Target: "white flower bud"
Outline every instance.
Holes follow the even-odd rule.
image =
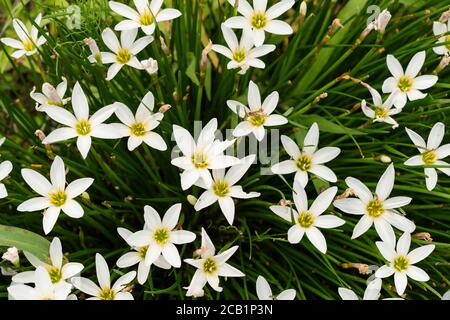
[[[149,59],[141,61],[141,63],[144,69],[151,75],[156,74],[158,70],[158,62],[155,60],[151,58],[149,58]]]
[[[9,247],[6,252],[2,255],[2,259],[8,261],[10,261],[14,266],[18,266],[19,264],[19,255],[18,251],[16,247]]]
[[[378,16],[375,22],[376,22],[374,27],[375,29],[376,30],[382,33],[384,33],[385,29],[391,18],[392,17],[390,13],[387,9],[384,9]]]
[[[381,162],[386,163],[391,163],[392,161],[390,157],[386,155],[381,155],[379,158]]]
[[[307,10],[307,5],[305,1],[302,1],[301,5],[300,6],[300,14],[302,17],[306,16]]]
[[[188,195],[187,197],[187,201],[193,206],[196,204],[197,200],[197,198],[196,197],[192,195]]]

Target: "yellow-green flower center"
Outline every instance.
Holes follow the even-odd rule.
[[[312,225],[313,225],[315,219],[313,214],[309,212],[301,212],[298,217],[298,222],[300,226],[304,228],[308,228]]]
[[[239,49],[241,48],[236,48],[233,53],[233,60],[239,63],[245,60],[246,57],[245,48]]]
[[[76,132],[80,135],[84,136],[88,135],[91,131],[91,127],[90,123],[86,120],[80,120],[76,125]]]
[[[141,258],[145,258],[148,248],[148,246],[142,246],[144,247],[139,247],[137,250],[139,255]]]
[[[203,265],[203,271],[208,274],[213,274],[217,269],[217,265],[216,261],[211,258],[207,258],[204,262]]]
[[[157,229],[154,234],[153,237],[153,239],[158,243],[156,244],[162,245],[166,244],[168,239],[169,239],[169,231],[167,228],[163,228],[161,229]]]
[[[102,290],[99,295],[100,300],[114,300],[115,298],[115,293],[112,289],[108,288],[103,290]]]
[[[377,118],[386,118],[388,116],[389,110],[388,108],[384,107],[376,107],[375,110],[375,114]]]
[[[450,51],[450,43],[445,45],[446,49]],[[450,41],[450,35],[446,37],[445,41],[448,42]]]
[[[47,270],[50,277],[52,283],[58,283],[62,278],[62,274],[60,269],[56,267],[54,267],[52,268]]]
[[[191,158],[192,162],[196,168],[201,168],[199,169],[206,168],[208,164],[206,154],[203,152],[200,152],[193,154]]]
[[[248,121],[254,126],[258,127],[263,125],[264,124],[266,119],[266,115],[264,114],[253,114],[248,117]]]
[[[32,39],[27,39],[23,41],[22,44],[24,48],[24,50],[29,51],[33,51],[35,49],[35,45],[34,45],[33,41],[30,40]]]
[[[63,105],[62,101],[48,99],[47,102],[47,104],[56,106],[61,107],[63,107]]]
[[[422,154],[422,159],[425,164],[429,165],[434,164],[437,159],[437,155],[435,151],[434,150],[430,150],[425,152]]]
[[[137,136],[141,136],[145,135],[146,131],[145,127],[143,123],[136,123],[132,125],[130,129],[132,134],[132,135]]]
[[[397,84],[398,88],[403,92],[408,92],[412,89],[413,81],[409,76],[401,76]]]
[[[116,61],[122,64],[125,64],[130,61],[132,56],[129,50],[125,48],[120,48],[117,53],[116,56]]]
[[[302,171],[306,171],[310,169],[312,164],[311,163],[311,158],[310,156],[306,154],[302,154],[297,158],[296,163],[297,168]]]
[[[226,196],[229,192],[229,186],[227,182],[225,181],[217,180],[213,186],[213,190],[216,195],[220,197],[222,197]]]
[[[259,29],[263,28],[265,27],[267,23],[267,19],[266,14],[258,11],[254,13],[251,19],[251,24],[254,28]]]
[[[65,204],[66,203],[67,197],[66,193],[62,190],[58,190],[49,194],[49,199],[50,203],[54,206],[59,207]]]
[[[140,16],[139,21],[142,24],[140,25],[148,26],[152,24],[154,20],[153,15],[150,10],[145,10],[143,14]]]
[[[393,263],[394,267],[397,271],[401,272],[408,269],[409,265],[409,259],[403,256],[398,256],[398,257],[394,259]]]
[[[371,200],[367,205],[366,209],[369,216],[376,218],[380,216],[384,213],[384,210],[382,202],[378,199],[373,199],[375,200]]]

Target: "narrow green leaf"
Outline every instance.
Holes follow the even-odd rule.
[[[0,225],[0,246],[13,247],[13,246],[21,250],[29,252],[45,262],[48,258],[50,242],[43,237],[37,234],[24,229],[19,228],[5,225]]]

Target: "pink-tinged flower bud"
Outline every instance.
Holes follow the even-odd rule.
[[[144,69],[151,75],[156,74],[158,71],[158,63],[155,59],[149,58],[149,59],[141,61],[141,63]]]
[[[2,255],[2,259],[8,261],[10,261],[14,266],[18,267],[19,265],[19,255],[18,251],[16,247],[9,247],[6,252]]]
[[[95,40],[91,38],[86,38],[85,40],[84,38],[84,43],[89,46],[90,50],[91,50],[92,56],[98,63],[102,63],[101,54],[97,44]]]
[[[374,29],[380,32],[380,33],[384,33],[387,25],[392,17],[390,13],[387,9],[384,9],[378,16],[376,20],[375,19],[375,24]]]

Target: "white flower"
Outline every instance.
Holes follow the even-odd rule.
[[[204,228],[202,228],[202,243],[201,245],[202,251],[200,259],[184,259],[185,262],[197,268],[195,273],[187,290],[186,296],[198,296],[202,295],[204,286],[208,283],[216,292],[221,292],[223,288],[219,286],[219,276],[224,277],[241,277],[246,276],[242,272],[225,262],[235,253],[239,246],[234,246],[219,254],[215,255],[215,248],[211,240],[207,234]]]
[[[151,75],[153,75],[157,73],[158,71],[158,61],[151,58],[150,58],[146,60],[142,60],[141,63],[145,71]]]
[[[369,90],[372,96],[373,101],[374,109],[369,108],[365,100],[361,100],[361,108],[364,114],[375,122],[384,122],[391,125],[393,129],[398,128],[398,123],[391,117],[401,112],[401,109],[392,107],[394,100],[395,94],[391,94],[383,104],[381,95],[373,88],[369,87]]]
[[[36,110],[43,111],[42,109],[48,106],[52,106],[63,107],[71,98],[64,98],[65,93],[67,89],[67,81],[65,77],[62,77],[62,82],[58,84],[56,88],[49,83],[44,83],[42,86],[42,93],[36,93],[35,90],[36,90],[35,86],[30,94],[30,97],[37,102],[36,105]]]
[[[433,22],[433,34],[436,36],[442,35],[443,36],[438,39],[437,44],[439,44],[445,42],[450,41],[450,35],[443,35],[446,33],[450,30],[450,18],[447,23],[447,25],[443,23],[439,22]],[[441,55],[449,55],[450,51],[450,45],[448,45],[450,44],[433,47],[433,50],[436,54]]]
[[[387,9],[384,9],[376,18],[374,21],[372,21],[368,27],[369,29],[373,29],[380,32],[380,33],[384,33],[387,25],[392,17],[390,13]]]
[[[2,259],[8,261],[9,261],[15,266],[19,266],[20,260],[18,250],[16,247],[9,247],[6,252],[2,255]]]
[[[201,131],[195,142],[188,130],[173,124],[173,135],[178,147],[181,151],[183,156],[171,160],[171,164],[184,170],[181,176],[181,185],[183,190],[186,190],[199,181],[199,179],[203,180],[203,184],[208,188],[212,187],[213,180],[208,169],[220,169],[232,166],[240,162],[240,160],[232,156],[223,155],[224,151],[235,142],[235,140],[227,141],[215,140],[215,133],[217,129],[217,118],[212,118]]]
[[[78,179],[72,182],[66,187],[66,174],[63,160],[58,156],[56,156],[51,166],[50,173],[50,182],[42,174],[30,169],[22,169],[21,173],[23,178],[26,182],[41,197],[36,197],[28,200],[22,203],[18,206],[17,210],[23,212],[23,211],[30,212],[34,211],[45,210],[43,214],[43,226],[45,234],[48,234],[53,228],[57,220],[61,210],[70,217],[75,218],[81,218],[84,213],[83,208],[74,199],[86,190],[93,183],[94,179],[90,178],[84,178]]]
[[[128,136],[128,150],[132,151],[144,142],[151,147],[163,151],[167,149],[167,145],[161,136],[153,131],[160,123],[164,115],[159,112],[153,115],[154,101],[154,95],[149,91],[144,97],[138,108],[135,117],[132,112],[125,104],[118,102],[115,103],[116,108],[115,112],[118,118],[123,124],[118,124],[114,127],[121,131],[123,137]]]
[[[376,278],[370,282],[367,286],[362,300],[378,300],[380,296],[381,287],[382,283],[382,279]],[[339,295],[341,296],[342,300],[359,300],[359,297],[352,290],[345,288],[339,287],[341,288],[338,288]]]
[[[106,28],[102,33],[102,38],[104,43],[112,52],[101,52],[101,59],[103,64],[112,64],[108,69],[106,81],[112,80],[125,64],[137,69],[143,69],[143,67],[137,58],[136,55],[149,45],[153,40],[153,36],[145,36],[136,40],[138,29],[121,31],[120,42],[114,32],[110,28]],[[88,58],[91,63],[95,63],[97,61],[94,55],[90,55]]]
[[[228,48],[222,45],[214,44],[211,49],[223,55],[231,60],[227,65],[228,69],[240,68],[239,74],[245,74],[249,67],[252,67],[264,69],[265,65],[263,61],[258,58],[267,54],[275,50],[276,49],[275,45],[264,45],[254,48],[254,41],[251,30],[243,29],[241,40],[239,42],[234,32],[229,28],[222,24],[221,28],[225,40],[228,46]]]
[[[283,21],[275,19],[291,8],[295,4],[295,0],[281,0],[267,10],[267,0],[253,0],[253,9],[246,0],[239,0],[237,11],[243,16],[232,17],[225,21],[225,26],[229,28],[248,29],[252,30],[252,36],[256,47],[260,46],[264,43],[265,37],[265,32],[267,32],[279,35],[289,35],[293,33],[293,31],[289,24]]]
[[[172,20],[181,16],[181,12],[179,10],[168,8],[160,10],[164,0],[153,0],[149,2],[148,0],[134,0],[136,10],[124,4],[113,1],[109,1],[110,8],[116,13],[128,19],[127,20],[123,20],[115,26],[115,30],[131,30],[141,28],[145,34],[150,35],[154,33],[156,24],[154,23],[165,21]]]
[[[277,106],[279,98],[279,94],[276,90],[266,97],[263,103],[261,103],[261,95],[258,86],[252,81],[249,82],[248,97],[248,102],[249,108],[238,101],[232,100],[228,100],[227,103],[228,107],[241,118],[245,119],[237,125],[233,132],[234,137],[241,137],[253,133],[258,141],[262,141],[265,135],[265,127],[277,126],[285,124],[289,121],[282,115],[272,114]]]
[[[425,61],[426,54],[425,51],[421,51],[413,56],[407,67],[406,71],[404,71],[399,61],[392,55],[387,55],[387,65],[393,77],[390,77],[384,81],[382,88],[383,93],[390,93],[394,94],[394,100],[393,104],[398,108],[403,108],[406,104],[408,98],[411,101],[422,99],[427,96],[419,90],[427,89],[433,86],[438,81],[438,77],[433,75],[426,75],[418,76],[419,73]]]
[[[363,215],[353,230],[352,240],[363,234],[374,224],[378,234],[383,241],[391,242],[395,242],[395,234],[392,226],[404,232],[413,232],[415,229],[415,224],[411,221],[398,213],[396,209],[409,204],[413,199],[409,197],[400,196],[388,198],[392,191],[395,179],[395,170],[393,164],[390,164],[379,180],[374,194],[359,180],[352,177],[347,177],[345,181],[348,187],[351,188],[358,198],[351,198],[341,199],[334,201],[333,205],[344,212],[356,215]]]
[[[63,108],[52,106],[45,107],[43,110],[48,116],[59,123],[67,126],[65,127],[56,129],[47,136],[42,142],[44,144],[49,144],[77,137],[77,147],[84,159],[86,158],[91,146],[92,141],[91,137],[106,139],[113,139],[122,138],[121,134],[114,125],[103,123],[114,113],[116,108],[114,104],[106,106],[98,110],[91,116],[89,116],[89,107],[87,99],[82,88],[77,81],[74,87],[72,94],[72,100],[73,114]]]
[[[198,184],[198,186],[207,190],[201,194],[195,205],[195,210],[198,211],[203,209],[213,204],[218,201],[222,212],[230,225],[233,224],[235,213],[235,206],[232,198],[243,199],[247,199],[261,196],[260,193],[256,192],[247,193],[243,191],[242,186],[237,186],[235,185],[243,176],[248,170],[251,165],[255,160],[256,156],[254,155],[249,155],[241,160],[241,163],[234,165],[225,173],[225,169],[220,169],[212,170],[213,179],[214,181],[210,188],[205,187],[202,183]]]
[[[258,276],[256,283],[256,289],[257,295],[259,300],[294,300],[296,295],[296,291],[293,289],[289,289],[282,291],[279,295],[275,296],[272,293],[272,291],[269,284],[266,279],[262,276]]]
[[[415,132],[407,128],[406,131],[414,144],[418,148],[420,155],[414,156],[403,163],[409,166],[421,166],[434,165],[445,166],[447,167],[429,168],[425,168],[426,184],[427,188],[429,191],[433,190],[437,183],[438,178],[436,169],[450,176],[450,164],[441,160],[442,159],[448,157],[450,154],[450,144],[441,145],[445,131],[445,124],[439,122],[434,125],[429,134],[427,142],[419,135]]]
[[[68,300],[72,285],[68,283],[64,283],[57,286],[53,285],[49,274],[44,267],[39,266],[33,274],[33,283],[36,283],[34,288],[30,286],[22,284],[13,284],[8,287],[8,293],[11,300]]]
[[[149,275],[150,267],[145,264],[145,259],[148,248],[148,246],[140,247],[135,247],[129,243],[128,238],[134,233],[124,228],[117,228],[117,230],[120,235],[131,247],[133,251],[131,251],[123,255],[117,260],[116,265],[120,268],[127,268],[132,266],[138,264],[137,278],[138,282],[142,285],[146,282]],[[170,269],[171,266],[165,259],[161,254],[153,263],[155,265],[160,268],[165,269]]]
[[[24,251],[24,254],[29,262],[37,269],[41,267],[46,270],[50,278],[52,284],[56,286],[61,284],[66,285],[70,279],[81,272],[84,267],[81,263],[67,262],[63,264],[63,255],[61,243],[59,238],[55,237],[50,244],[49,255],[49,259],[50,263],[43,262],[31,253]],[[13,276],[12,281],[18,283],[33,283],[35,280],[35,275],[36,271],[25,271]]]
[[[313,245],[321,252],[325,254],[327,249],[326,239],[318,228],[335,228],[345,224],[345,220],[333,215],[322,215],[328,208],[337,192],[337,187],[332,187],[320,193],[312,205],[308,209],[308,202],[306,193],[299,181],[294,181],[293,197],[296,209],[286,206],[275,205],[270,207],[273,212],[287,221],[294,224],[288,231],[288,241],[292,244],[296,244],[300,242],[305,234]]]
[[[11,55],[14,59],[18,59],[24,55],[29,56],[33,55],[37,52],[37,48],[46,43],[46,38],[43,36],[38,36],[39,31],[36,26],[32,26],[30,32],[26,27],[22,21],[18,19],[13,19],[13,26],[19,40],[11,38],[2,38],[0,39],[4,44],[18,50]],[[42,14],[39,13],[34,22],[36,25],[40,26],[42,17]]]
[[[435,249],[435,245],[426,245],[415,249],[409,252],[411,241],[411,235],[406,232],[399,238],[396,247],[394,242],[375,242],[382,256],[388,261],[388,264],[381,267],[376,271],[375,276],[378,278],[385,278],[394,274],[394,279],[396,290],[399,295],[403,295],[407,285],[407,276],[414,280],[424,282],[429,280],[428,274],[420,268],[414,266],[414,264],[424,259]]]
[[[1,181],[7,177],[10,173],[12,171],[13,167],[12,163],[9,161],[4,161],[0,163],[0,199],[2,199],[8,196],[8,193],[5,186]]]
[[[96,272],[99,285],[98,287],[94,282],[87,278],[81,277],[73,277],[71,281],[75,288],[93,297],[86,299],[88,300],[134,300],[131,293],[123,291],[126,287],[137,276],[135,271],[128,272],[117,279],[111,288],[110,270],[102,254],[96,253]]]
[[[177,225],[181,209],[181,202],[170,207],[166,212],[162,220],[157,211],[148,205],[144,207],[144,217],[146,224],[146,228],[133,234],[128,238],[127,242],[133,246],[138,247],[143,247],[148,246],[145,257],[145,264],[149,266],[156,261],[161,254],[169,264],[176,268],[181,267],[181,258],[176,245],[189,243],[194,241],[196,236],[193,232],[182,230],[174,230]]]
[[[301,151],[295,142],[287,136],[281,135],[281,141],[285,150],[291,158],[290,160],[283,161],[271,167],[272,172],[276,174],[288,174],[296,172],[294,179],[294,181],[299,181],[304,188],[308,182],[308,172],[313,174],[329,182],[336,182],[337,178],[333,171],[323,165],[337,157],[341,151],[338,147],[325,147],[317,150],[319,139],[319,128],[317,123],[313,123],[306,135],[303,142],[303,147]]]

